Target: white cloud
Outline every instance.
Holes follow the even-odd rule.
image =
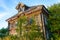
[[[0,23],[0,29],[3,28],[7,28],[8,25],[7,22],[3,21]]]
[[[0,0],[0,7],[3,7],[5,11],[4,12],[0,12],[0,29],[4,27],[5,28],[6,28],[8,24],[5,20],[14,15],[15,13],[16,15],[16,11],[12,5],[12,8],[10,8],[5,4],[3,0]]]
[[[0,14],[0,19],[6,15],[7,14],[2,13],[4,14]]]
[[[15,0],[11,1],[14,3],[14,6],[11,6],[9,9],[9,5],[8,7],[5,2],[3,1],[5,0],[0,0],[0,7],[4,8],[4,13],[3,11],[1,12],[0,13],[0,29],[4,27],[5,29],[8,25],[8,24],[5,20],[17,13],[15,9],[15,5],[17,5],[17,1],[16,0],[14,1]],[[11,5],[11,4],[10,3],[10,5]]]
[[[60,0],[57,0],[56,3],[60,3]]]

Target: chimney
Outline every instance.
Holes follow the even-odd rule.
[[[20,3],[16,6],[16,10],[18,10],[18,12],[24,11],[28,9],[29,7],[22,3]]]

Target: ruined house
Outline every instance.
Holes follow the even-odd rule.
[[[39,24],[41,31],[41,33],[42,31],[45,36],[45,38],[48,38],[49,35],[48,32],[46,24],[47,26],[47,20],[49,15],[48,11],[44,5],[31,6],[31,7],[28,6],[22,3],[20,3],[16,6],[16,11],[17,9],[18,13],[10,18],[9,18],[6,20],[8,23],[9,34],[15,35],[16,33],[17,35],[16,31],[16,27],[17,19],[20,17],[25,15],[26,16],[29,18],[30,16],[30,19],[32,15],[34,15],[36,20],[36,23]]]

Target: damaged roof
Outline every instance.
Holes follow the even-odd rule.
[[[15,15],[7,19],[6,21],[9,21],[18,17],[22,14],[26,14],[27,13],[28,14],[35,11],[44,9],[48,15],[48,10],[46,9],[44,5],[36,5],[38,6],[33,6],[28,8],[27,10],[19,12]]]

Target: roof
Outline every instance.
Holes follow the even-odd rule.
[[[11,17],[6,20],[7,21],[9,21],[16,18],[22,14],[25,13],[23,14],[27,13],[28,14],[35,11],[40,10],[44,8],[44,9],[47,13],[48,15],[48,10],[46,9],[44,5],[36,5],[38,6],[33,6],[28,8],[27,10],[23,11],[22,11]]]

